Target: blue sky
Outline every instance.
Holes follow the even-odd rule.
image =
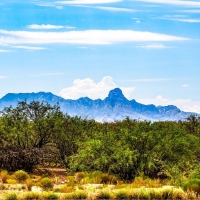
[[[67,98],[76,99],[83,96],[87,96],[93,99],[105,98],[110,90],[116,87],[121,88],[126,97],[145,104],[166,105],[173,104],[186,111],[192,111],[200,113],[200,8],[200,1],[170,0],[55,0],[31,0],[27,1],[21,0],[1,0],[0,5],[0,98],[8,93],[31,92],[46,91]]]

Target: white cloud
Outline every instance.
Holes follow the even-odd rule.
[[[198,1],[193,1],[177,0],[138,0],[136,1],[147,2],[152,3],[165,4],[176,5],[181,6],[196,7],[200,7],[200,2]]]
[[[58,25],[54,25],[46,24],[47,25],[44,24],[40,25],[34,24],[26,26],[31,29],[61,29],[65,27],[63,26]]]
[[[71,0],[67,1],[58,1],[54,3],[63,4],[77,5],[86,4],[102,4],[113,3],[120,2],[123,0]]]
[[[64,7],[60,5],[56,5],[55,3],[43,2],[34,1],[31,3],[34,3],[36,5],[46,7],[53,7],[60,10],[64,8]]]
[[[200,23],[200,19],[174,19],[174,20],[182,22],[195,23]]]
[[[200,19],[194,19],[180,18],[176,17],[178,18],[170,17],[165,17],[167,18],[163,18],[161,19],[168,20],[177,21],[181,22],[192,23],[200,23]]]
[[[109,11],[120,12],[134,12],[134,10],[133,9],[123,8],[109,7],[99,7],[101,6],[97,7],[98,9],[103,10]]]
[[[0,49],[0,53],[4,53],[13,52],[11,50]]]
[[[44,50],[47,48],[40,47],[26,46],[13,46],[13,48],[16,48],[30,50]]]
[[[135,12],[135,10],[127,8],[123,8],[113,7],[99,6],[82,6],[80,7],[84,7],[96,9],[108,11],[119,12]]]
[[[110,90],[111,90],[117,87],[117,86],[114,82],[112,77],[108,76],[105,76],[99,83],[95,83],[92,79],[88,78],[84,79],[75,79],[72,87],[65,88],[61,90],[60,94],[63,98],[68,99],[77,99],[81,97],[88,97],[92,99],[99,99],[97,98],[103,99],[107,97]],[[124,96],[126,96],[126,98],[129,98],[131,94],[134,90],[136,88],[132,87],[124,87],[120,88],[122,89]]]
[[[171,47],[163,45],[164,44],[149,44],[145,45],[140,45],[136,46],[139,48],[148,49],[162,49],[171,48]]]
[[[0,45],[11,44],[51,44],[55,43],[68,44],[109,44],[129,42],[152,42],[177,41],[181,41],[190,40],[187,38],[174,36],[162,34],[150,32],[146,32],[127,30],[91,30],[79,31],[57,32],[41,32],[19,31],[12,31],[0,30]]]
[[[171,100],[163,98],[161,95],[158,95],[156,98],[152,99],[138,99],[137,101],[144,104],[153,104],[157,106],[162,105],[162,106],[173,105],[177,106],[177,107],[183,111],[188,112],[193,112],[200,113],[200,102],[193,101],[190,99],[179,99]]]
[[[183,84],[182,87],[187,88],[189,87],[187,84]]]
[[[200,13],[200,10],[195,10],[191,9],[193,10],[181,10],[181,12],[190,13]]]

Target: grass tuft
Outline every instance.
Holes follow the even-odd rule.
[[[11,193],[6,196],[6,200],[18,200],[19,199],[17,194],[15,193]]]

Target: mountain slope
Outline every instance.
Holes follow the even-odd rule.
[[[122,92],[119,88],[117,88],[110,91],[107,97],[103,100],[99,99],[93,100],[87,97],[80,98],[76,100],[65,99],[50,93],[41,92],[37,93],[24,93],[14,94],[10,93],[6,95],[0,99],[0,110],[11,105],[15,107],[19,101],[27,100],[27,102],[33,101],[33,100],[42,102],[43,101],[47,101],[49,104],[54,105],[58,102],[60,106],[62,111],[67,113],[72,116],[76,115],[80,116],[94,119],[98,121],[109,121],[122,120],[129,116],[132,119],[149,120],[153,121],[162,120],[170,120],[172,121],[183,120],[188,117],[192,113],[187,113],[182,111],[175,106],[171,105],[167,106],[160,106],[156,107],[154,104],[146,105],[139,103],[134,100],[129,100],[125,98]]]

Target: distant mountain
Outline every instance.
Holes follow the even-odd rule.
[[[54,106],[58,101],[62,111],[67,113],[72,116],[76,115],[90,119],[94,119],[98,121],[109,121],[122,120],[128,117],[132,119],[147,120],[155,121],[162,120],[168,120],[172,121],[183,120],[188,117],[191,113],[184,112],[179,109],[175,106],[171,105],[167,106],[156,106],[152,104],[146,105],[139,103],[134,100],[129,100],[125,97],[120,89],[117,88],[110,91],[107,97],[103,100],[99,99],[93,100],[87,97],[83,97],[76,100],[65,99],[50,93],[41,92],[37,93],[22,93],[16,94],[10,93],[6,95],[0,99],[0,110],[11,105],[14,107],[18,104],[17,103],[26,99],[28,103],[29,102],[34,100],[39,102],[45,101]]]

